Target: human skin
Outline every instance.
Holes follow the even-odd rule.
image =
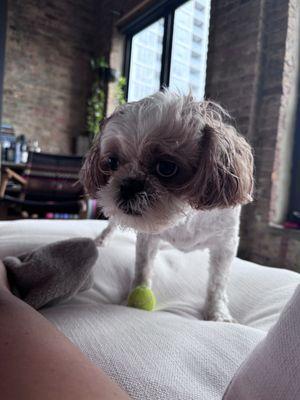
[[[86,356],[46,319],[41,314],[13,295],[9,289],[5,267],[0,259],[0,398],[12,400],[52,400],[56,399],[73,400],[129,400],[128,395],[115,384],[104,372],[89,361]]]

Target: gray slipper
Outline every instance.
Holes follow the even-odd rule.
[[[8,278],[13,292],[19,297],[36,309],[38,309],[48,304],[71,297],[80,291],[86,290],[92,286],[93,280],[91,270],[97,258],[98,254],[94,241],[88,238],[75,238],[50,244],[39,248],[29,253],[23,254],[17,257],[6,257],[3,261],[8,273]]]

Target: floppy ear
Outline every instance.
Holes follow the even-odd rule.
[[[224,122],[223,117],[227,115],[219,106],[211,102],[203,102],[205,110],[204,117],[206,124],[202,130],[200,142],[199,161],[198,167],[193,180],[190,185],[189,199],[191,206],[197,209],[209,209],[217,207],[223,208],[247,203],[252,201],[253,181],[253,157],[250,145],[246,141],[243,137],[239,135],[234,127]]]
[[[103,174],[100,168],[100,139],[98,135],[95,139],[89,151],[86,156],[85,161],[82,168],[80,172],[80,180],[89,195],[94,198],[96,197],[96,194],[100,187],[106,184],[108,179],[107,175]]]

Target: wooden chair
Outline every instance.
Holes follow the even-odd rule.
[[[7,166],[2,173],[0,189],[0,198],[3,198],[5,195],[6,190],[9,180],[15,180],[25,187],[26,183],[26,179],[25,179],[17,173],[9,168]]]
[[[0,189],[0,200],[2,204],[11,205],[29,213],[45,217],[46,213],[55,213],[78,214],[83,219],[86,215],[86,202],[82,185],[79,183],[78,176],[82,163],[82,157],[72,156],[67,156],[29,152],[28,163],[22,176],[9,168],[4,168]],[[15,196],[7,193],[8,183],[11,179],[17,182],[22,186],[19,195]]]

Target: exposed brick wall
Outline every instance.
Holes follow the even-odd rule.
[[[260,8],[260,0],[247,1],[243,4],[239,1],[226,0],[221,2],[217,1],[212,1],[211,10],[211,14],[207,73],[206,96],[220,102],[224,106],[228,109],[232,115],[236,118],[239,129],[244,135],[249,136],[250,127],[253,123],[252,120],[253,96],[256,89],[258,53],[259,28]]]
[[[254,147],[256,184],[255,201],[243,209],[241,232],[240,256],[249,260],[274,266],[291,268],[300,271],[300,233],[286,232],[270,227],[270,211],[274,205],[272,199],[276,184],[278,166],[275,161],[275,154],[281,151],[280,137],[291,133],[284,130],[287,125],[282,122],[286,118],[284,105],[289,99],[291,92],[285,89],[292,85],[295,74],[295,60],[287,41],[288,26],[290,30],[289,40],[296,35],[297,25],[291,26],[290,22],[295,16],[297,11],[296,0],[255,0],[251,1],[233,0],[225,0],[221,2],[213,0],[208,65],[207,92],[209,96],[221,102],[235,117],[238,129],[247,137]],[[288,185],[283,189],[288,190]]]
[[[8,0],[8,11],[3,110],[3,121],[11,123],[18,134],[25,133],[28,138],[34,138],[38,139],[43,150],[51,152],[60,152],[69,153],[71,149],[72,137],[77,135],[85,129],[86,100],[90,85],[90,66],[89,61],[93,52],[96,26],[95,19],[95,12],[96,8],[94,0],[70,0],[66,1],[34,0]]]

